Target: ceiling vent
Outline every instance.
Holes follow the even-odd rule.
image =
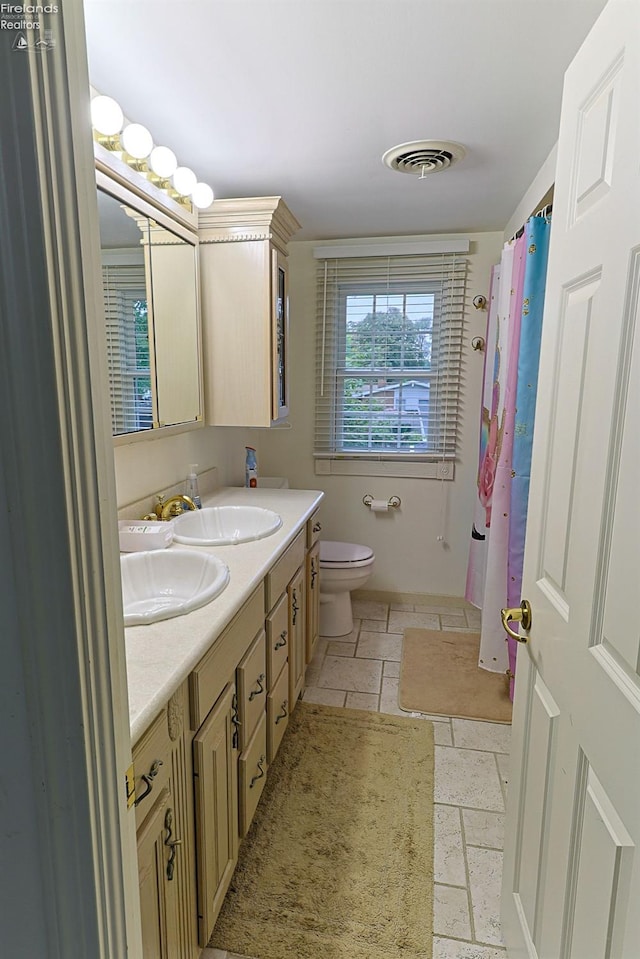
[[[466,152],[463,146],[457,143],[449,141],[425,140],[401,144],[387,151],[382,158],[383,162],[390,168],[399,172],[415,175],[424,178],[427,174],[440,172],[445,170],[465,156]]]

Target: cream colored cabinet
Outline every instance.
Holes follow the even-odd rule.
[[[303,564],[297,571],[287,588],[289,620],[290,651],[289,668],[289,697],[291,712],[295,707],[296,703],[304,688],[306,661],[305,579],[305,568]]]
[[[146,959],[193,959],[197,955],[194,902],[195,886],[193,851],[193,805],[190,785],[191,765],[188,734],[186,730],[186,690],[183,686],[171,699],[167,706],[135,746],[133,756],[136,785],[136,803],[135,810],[137,834],[139,881],[143,938],[143,954]]]
[[[233,683],[229,682],[194,739],[194,775],[195,791],[198,928],[198,939],[201,946],[206,946],[230,882],[237,860],[238,848],[238,743],[236,690]]]
[[[307,551],[305,560],[306,566],[306,647],[305,651],[306,663],[310,663],[316,650],[319,637],[320,605],[320,546],[319,541],[322,529],[317,510],[306,523],[306,539]]]
[[[310,663],[314,655],[319,637],[320,591],[320,546],[317,541],[306,554],[306,664]]]
[[[136,820],[144,951],[144,959],[196,959],[210,938],[237,861],[239,843],[248,831],[292,711],[304,687],[306,663],[316,641],[306,637],[316,635],[318,535],[317,517],[312,517],[269,570],[266,576],[194,668],[189,677],[138,742],[133,750],[136,781]]]
[[[288,415],[289,397],[288,370],[288,310],[287,243],[300,226],[280,197],[218,200],[208,211],[199,214],[199,245],[202,307],[205,396],[205,418],[210,425],[267,427]]]
[[[175,852],[175,845],[169,852],[166,845],[167,823],[173,823],[175,798],[170,788],[165,787],[158,793],[138,834],[138,864],[144,959],[168,959],[179,954],[178,931],[178,900],[175,881],[171,883],[167,874],[171,857]]]
[[[244,784],[239,788],[239,770],[243,769],[252,729],[266,713],[266,693],[258,688],[265,683],[266,659],[264,624],[264,588],[262,583],[252,594],[194,669],[189,678],[192,729],[196,730],[193,742],[196,813],[195,840],[197,869],[198,939],[200,946],[206,947],[231,879],[237,858],[239,836],[244,834],[239,812],[246,809],[239,800]]]
[[[288,724],[290,711],[289,704],[289,676],[288,663],[285,663],[278,677],[270,690],[267,702],[267,756],[269,763],[273,762]]]

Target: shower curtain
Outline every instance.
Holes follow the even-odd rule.
[[[483,610],[479,663],[482,668],[509,674],[511,697],[515,672],[517,641],[506,637],[499,617],[502,606],[519,606],[521,584],[540,340],[550,225],[550,217],[535,216],[528,221],[521,237],[505,246],[500,264],[492,273],[486,343],[477,497],[468,565],[466,599]]]

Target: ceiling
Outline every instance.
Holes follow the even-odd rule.
[[[282,195],[304,228],[296,237],[309,239],[502,230],[557,139],[563,73],[604,5],[604,0],[170,0],[84,0],[91,84],[119,101],[128,119],[148,126],[156,143],[166,145],[221,197]],[[382,154],[396,144],[421,139],[448,139],[464,144],[467,157],[446,171],[420,178],[391,171],[381,163]]]

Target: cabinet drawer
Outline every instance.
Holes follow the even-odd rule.
[[[231,678],[237,665],[264,623],[264,596],[263,585],[261,583],[189,676],[191,729],[197,730]]]
[[[267,727],[266,714],[263,715],[247,748],[241,755],[239,759],[240,801],[240,817],[239,828],[240,836],[244,837],[247,833],[265,784],[267,771],[266,734]]]
[[[276,682],[267,699],[267,732],[268,760],[270,764],[275,757],[289,720],[289,671],[287,662],[283,668]]]
[[[304,558],[306,533],[303,529],[278,561],[274,565],[266,577],[266,612],[270,611],[286,588],[296,571],[302,563]]]
[[[171,741],[169,735],[166,708],[151,725],[133,749],[133,759],[135,778],[136,800],[135,814],[136,820],[137,829],[153,807],[156,796],[169,786],[172,774],[172,766]]]
[[[262,630],[238,666],[237,670],[240,747],[241,752],[246,748],[259,721],[265,709],[267,684],[266,673],[266,642],[264,629]]]
[[[266,624],[267,646],[267,672],[268,688],[271,692],[276,679],[280,674],[284,664],[287,660],[289,647],[287,595],[285,593],[267,618]]]
[[[307,548],[311,548],[319,539],[322,531],[322,525],[319,520],[319,512],[317,511],[307,520],[306,529],[306,544]]]

